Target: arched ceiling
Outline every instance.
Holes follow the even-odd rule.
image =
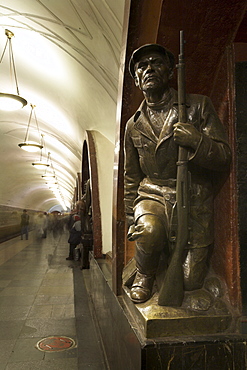
[[[0,137],[1,159],[0,204],[39,210],[48,210],[59,202],[41,177],[42,173],[32,167],[32,162],[40,159],[40,153],[28,153],[19,148],[18,144],[24,140],[31,109],[30,104],[34,105],[40,133],[44,136],[45,147],[42,151],[43,160],[50,151],[53,167],[66,204],[70,205],[76,181],[77,172],[81,172],[81,156],[85,130],[96,130],[113,142],[115,134],[115,120],[122,27],[124,0],[24,0],[0,0],[0,54],[2,54],[6,41],[5,28],[15,33],[12,42],[20,95],[28,101],[27,106],[15,112],[0,111]],[[9,58],[7,50],[0,66],[0,92],[16,94],[15,85],[9,70]],[[37,141],[39,137],[35,119],[32,119],[28,139]]]

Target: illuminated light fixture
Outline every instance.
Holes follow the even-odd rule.
[[[35,167],[33,168],[35,168],[39,170],[43,170],[47,167],[45,166],[49,166],[50,165],[43,163],[39,162],[35,162],[31,164]]]
[[[50,182],[55,183],[56,181],[56,177],[53,175],[42,175],[41,177],[49,183],[52,183]]]
[[[58,191],[60,190],[55,191],[54,189],[53,194],[56,196],[54,197],[59,196],[61,196],[60,192]]]
[[[24,142],[18,144],[19,147],[24,150],[30,152],[37,152],[37,151],[42,149],[43,147],[42,143],[40,141],[40,143],[29,141],[28,140],[29,130],[32,117],[33,113],[34,115],[34,116],[37,128],[38,133],[39,133],[39,129],[36,115],[34,110],[35,106],[36,105],[30,104],[31,108],[27,129],[25,137]],[[41,136],[41,140],[42,142],[42,138]]]
[[[59,191],[58,187],[58,183],[57,182],[55,183],[47,183],[48,186],[51,191],[52,189],[53,193],[55,191]]]
[[[41,162],[33,162],[32,164],[34,167],[35,168],[39,170],[46,170],[44,169],[50,165],[46,163],[39,161]]]
[[[17,94],[1,93],[0,94],[0,110],[11,111],[17,110],[22,108],[27,105],[27,101],[19,95],[19,89],[17,81],[17,77],[15,65],[13,52],[11,39],[14,35],[15,34],[5,28],[5,34],[7,37],[7,41],[4,48],[2,55],[0,59],[1,64],[5,53],[8,46],[9,53],[10,73],[10,74],[14,76]]]
[[[40,176],[46,181],[47,181],[47,185],[54,184],[58,181],[57,180],[55,174],[55,173],[51,159],[51,154],[49,151],[48,156],[48,160],[50,163],[50,167],[49,172],[47,167],[45,170],[45,171],[44,175]]]
[[[53,188],[58,187],[58,183],[55,178],[55,182],[48,182],[50,181],[46,182],[46,183],[49,188]]]
[[[42,150],[41,148],[40,160],[36,162],[33,162],[32,164],[34,167],[35,168],[39,170],[45,170],[50,166],[48,162],[49,162],[49,157],[50,153],[48,153],[47,162],[44,162],[42,159]],[[44,148],[44,140],[43,136],[45,135],[41,135],[41,143],[43,146]]]

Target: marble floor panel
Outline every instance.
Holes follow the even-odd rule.
[[[54,239],[52,235],[48,235],[46,239],[39,240],[35,239],[35,234],[31,232],[28,240],[21,240],[19,236],[0,244],[0,370],[63,370],[67,369],[74,370],[85,370],[89,369],[108,370],[102,350],[98,331],[93,319],[91,302],[86,289],[84,278],[88,279],[87,270],[80,270],[79,262],[67,261],[68,245],[68,232],[64,231],[58,238]],[[75,347],[61,351],[41,351],[37,349],[37,344],[40,340],[53,336],[57,337],[64,336],[73,339],[76,343]]]

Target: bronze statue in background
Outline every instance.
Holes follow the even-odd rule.
[[[178,155],[178,147],[185,148],[187,153],[189,186],[188,190],[189,210],[188,222],[189,226],[188,241],[183,251],[182,261],[177,268],[177,279],[185,291],[193,291],[202,287],[208,271],[210,248],[213,244],[213,212],[214,180],[219,172],[227,171],[231,160],[231,153],[224,128],[217,115],[209,97],[193,94],[186,94],[186,108],[187,122],[179,122],[178,107],[178,92],[169,87],[169,82],[173,76],[174,64],[174,55],[162,46],[155,44],[149,44],[141,47],[133,52],[130,60],[129,69],[137,87],[141,89],[145,98],[135,115],[127,122],[125,136],[125,196],[126,216],[128,224],[128,240],[135,240],[136,248],[135,255],[136,271],[134,279],[131,285],[130,296],[133,302],[140,303],[147,301],[152,295],[153,286],[160,263],[161,256],[165,256],[168,267],[174,252],[177,226],[177,217],[176,206],[177,196],[176,192]],[[176,273],[174,281],[170,281],[172,294],[177,295],[175,280]],[[161,297],[159,305],[170,305],[163,302]]]

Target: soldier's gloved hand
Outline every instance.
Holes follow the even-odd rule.
[[[127,233],[128,240],[133,241],[137,239],[145,234],[145,224],[143,223],[139,223],[141,224],[134,225],[134,224],[130,226],[129,230],[128,231],[128,235]]]
[[[129,228],[127,234],[127,236],[128,240],[132,241],[136,239],[133,239],[133,234],[135,231],[135,224],[132,224]]]
[[[183,146],[190,147],[195,150],[196,150],[201,139],[202,134],[191,124],[187,123],[183,123],[177,122],[179,123],[174,124],[174,140],[178,145]]]

